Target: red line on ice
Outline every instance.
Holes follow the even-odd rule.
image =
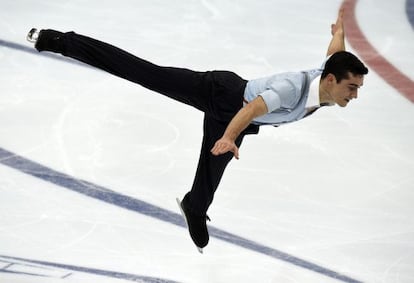
[[[342,5],[346,10],[345,19],[344,19],[347,37],[350,44],[356,51],[362,60],[388,83],[409,100],[414,103],[414,82],[399,70],[380,54],[376,49],[367,39],[361,30],[356,19],[355,11],[357,0],[345,0]],[[402,56],[409,56],[408,53]]]

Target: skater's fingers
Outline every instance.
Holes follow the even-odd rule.
[[[238,147],[233,143],[235,142],[231,142],[224,140],[218,140],[215,144],[211,151],[212,154],[217,156],[228,152],[232,152],[237,160],[239,157]]]
[[[234,155],[234,156],[238,161],[239,157],[239,151],[237,146],[235,146],[233,151],[232,151]]]
[[[217,141],[214,146],[211,150],[211,153],[214,155],[218,155],[220,151],[220,146],[221,148],[219,141]]]
[[[223,154],[231,150],[231,146],[228,145],[228,144],[221,141],[217,141],[211,151],[214,155],[218,155]]]
[[[345,11],[345,9],[343,8],[341,8],[338,13],[338,17],[337,18],[336,23],[335,23],[331,25],[331,32],[333,36],[338,30],[343,30],[343,19]]]

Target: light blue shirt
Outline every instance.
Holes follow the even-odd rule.
[[[328,57],[320,68],[299,72],[290,72],[277,74],[267,77],[251,80],[247,83],[244,94],[245,101],[249,102],[261,95],[268,109],[268,113],[262,116],[255,118],[251,123],[258,125],[272,125],[277,126],[281,124],[296,121],[303,118],[306,114],[306,104],[309,93],[309,88],[312,81],[322,74],[325,63]]]

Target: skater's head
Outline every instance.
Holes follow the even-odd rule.
[[[336,104],[342,107],[344,107],[353,99],[357,98],[358,94],[358,89],[363,85],[364,77],[368,72],[368,70],[362,62],[353,54],[345,51],[339,51],[341,52],[334,53],[326,62],[321,78],[320,90],[325,102]]]
[[[348,79],[350,74],[349,73],[353,74],[355,76],[362,76],[368,74],[368,70],[364,64],[353,54],[349,52],[345,51],[341,51],[333,54],[326,62],[325,67],[321,76],[321,80],[328,76],[328,74],[333,74],[339,84],[343,79]]]

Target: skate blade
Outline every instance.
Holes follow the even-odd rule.
[[[179,198],[176,198],[176,203],[177,201],[178,206],[183,217],[187,228],[188,231],[189,229],[187,219],[186,220],[185,214],[181,205],[181,202]],[[203,254],[203,248],[201,248],[197,246],[196,246],[199,253]]]
[[[26,40],[32,43],[36,43],[36,42],[38,38],[39,32],[36,28],[32,28],[29,32],[26,37]]]

